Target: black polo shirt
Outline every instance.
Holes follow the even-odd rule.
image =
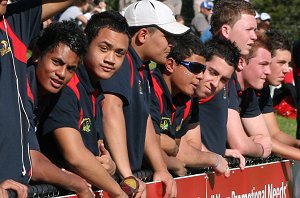
[[[206,99],[202,99],[194,98],[192,108],[192,119],[191,123],[195,123],[198,121],[200,122],[201,134],[202,143],[206,146],[207,149],[211,151],[219,154],[224,156],[226,148],[227,134],[227,130],[226,125],[227,127],[228,104],[227,87],[224,87],[219,93]]]
[[[259,108],[260,108],[262,114],[270,113],[273,112],[273,102],[270,93],[270,89],[269,85],[265,85],[262,90],[256,90],[255,92],[258,99],[259,104]]]
[[[76,73],[64,89],[59,94],[53,95],[51,102],[45,113],[45,117],[39,128],[39,136],[42,132],[43,136],[39,138],[41,149],[47,156],[60,166],[65,166],[62,156],[55,146],[55,142],[51,133],[56,129],[64,127],[69,127],[77,130],[81,135],[84,145],[96,156],[100,155],[97,142],[102,137],[99,137],[102,123],[101,102],[103,98],[102,92],[100,85],[96,90],[92,84],[85,66],[84,65],[80,65]]]
[[[101,83],[104,93],[110,93],[118,95],[123,101],[123,110],[125,119],[126,127],[126,132],[128,152],[131,167],[132,171],[140,170],[143,161],[144,149],[146,130],[147,119],[149,115],[150,111],[150,87],[152,84],[150,77],[150,71],[148,65],[144,65],[144,64],[135,51],[131,46],[129,52],[126,57],[119,71],[115,74],[108,80],[101,80]]]
[[[172,97],[164,80],[161,71],[157,68],[150,74],[152,75],[153,87],[154,91],[151,92],[151,105],[150,112],[153,123],[157,134],[163,133],[169,136],[174,139],[175,138],[179,138],[183,136],[187,132],[188,128],[189,119],[189,115],[191,111],[191,97],[185,95],[180,93],[173,97]]]
[[[260,108],[259,107],[258,100],[256,96],[255,91],[251,88],[245,89],[247,90],[242,91],[237,79],[236,73],[234,73],[229,83],[229,108],[235,110],[239,112],[241,118],[248,118],[255,117],[261,114]]]
[[[41,0],[21,0],[7,6],[7,10],[5,16],[7,30],[7,34],[3,18],[0,19],[0,38],[1,46],[0,53],[1,57],[0,62],[0,107],[1,111],[0,116],[2,121],[0,124],[0,154],[1,158],[0,163],[0,182],[7,179],[11,179],[22,183],[27,184],[29,180],[31,172],[31,166],[29,154],[29,150],[32,144],[29,144],[29,140],[34,137],[35,134],[31,134],[28,130],[28,121],[26,117],[28,105],[26,81],[27,47],[32,39],[37,36],[40,30],[41,18]],[[17,88],[15,72],[18,78],[18,86]],[[18,97],[18,90],[19,88],[20,97]],[[22,110],[22,102],[25,110]],[[9,37],[10,45],[8,41],[7,36]]]

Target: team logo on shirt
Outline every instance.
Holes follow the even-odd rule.
[[[80,125],[82,127],[80,127],[82,131],[86,132],[90,132],[91,131],[90,127],[91,129],[91,122],[90,118],[83,118]]]
[[[160,128],[163,130],[168,130],[168,129],[170,125],[171,119],[167,117],[162,117],[160,124]]]
[[[3,56],[8,53],[11,52],[11,47],[9,47],[8,42],[6,40],[2,40],[1,42],[1,46],[0,53],[1,51],[1,56]]]

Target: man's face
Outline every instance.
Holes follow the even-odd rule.
[[[8,0],[0,0],[0,16],[3,16],[6,12],[6,11]]]
[[[271,72],[272,73],[267,76],[267,80],[270,85],[277,86],[281,84],[281,83],[284,79],[285,74],[289,72],[289,65],[291,61],[291,52],[287,50],[277,50],[275,51],[275,55],[272,59],[270,67]]]
[[[263,48],[258,48],[256,52],[255,57],[249,59],[249,63],[244,66],[242,72],[242,77],[244,82],[245,88],[246,89],[250,87],[255,89],[258,90],[262,89],[266,80],[267,76],[270,74],[271,54],[269,51]]]
[[[225,60],[217,56],[213,56],[211,60],[206,62],[206,71],[204,72],[204,76],[199,85],[195,91],[195,95],[200,98],[206,98],[220,91],[230,79],[232,74],[234,71],[234,67],[229,65]]]
[[[247,14],[241,14],[241,18],[232,26],[234,27],[230,27],[227,34],[224,36],[226,37],[237,45],[237,47],[241,50],[240,54],[245,55],[249,54],[249,51],[257,38],[255,31],[257,27],[255,16]]]
[[[175,63],[176,64],[174,67],[174,71],[171,78],[172,80],[172,90],[173,94],[179,93],[180,92],[186,95],[191,96],[193,95],[195,90],[203,78],[203,72],[195,72],[191,69],[189,70],[188,68],[181,64]],[[191,57],[187,58],[182,61],[189,62],[195,62],[200,63],[205,66],[205,58],[201,56],[193,54]]]
[[[70,80],[74,74],[77,68],[81,58],[66,45],[61,43],[51,51],[47,52],[43,57],[39,57],[36,68],[36,74],[38,82],[40,86],[41,90],[40,90],[42,94],[49,93],[58,93]]]
[[[87,49],[87,52],[84,61],[85,65],[88,69],[92,78],[93,82],[97,82],[100,79],[109,79],[120,67],[123,61],[129,46],[129,39],[127,35],[122,33],[116,32],[107,28],[102,28],[99,32],[97,36],[92,40]]]
[[[147,49],[144,54],[144,58],[147,60],[151,60],[159,64],[163,64],[166,62],[167,58],[168,55],[171,49],[171,45],[168,42],[166,38],[164,33],[157,29],[157,30],[150,34],[147,40]]]

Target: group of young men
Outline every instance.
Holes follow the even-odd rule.
[[[21,1],[7,5],[7,1],[1,1],[0,10],[2,17],[0,23],[2,44],[1,55],[1,100],[2,123],[0,143],[1,161],[0,185],[0,197],[7,197],[6,189],[16,190],[18,197],[27,197],[27,185],[30,179],[58,185],[75,192],[79,197],[93,197],[91,185],[104,190],[112,197],[146,197],[145,183],[133,176],[134,172],[150,166],[154,173],[152,179],[162,181],[165,186],[164,197],[176,197],[176,183],[171,174],[181,176],[186,175],[186,167],[210,167],[229,178],[230,172],[225,156],[239,158],[241,170],[246,166],[244,156],[267,157],[272,151],[289,158],[299,157],[298,141],[280,131],[274,117],[268,85],[277,85],[281,82],[291,60],[289,44],[278,32],[256,35],[255,12],[249,2],[237,0],[229,0],[219,1],[214,7],[214,12],[211,18],[211,26],[214,37],[204,44],[185,26],[176,22],[172,12],[165,4],[155,0],[143,0],[133,3],[125,10],[124,17],[114,11],[108,11],[93,15],[87,24],[84,32],[72,22],[56,22],[40,32],[40,23],[70,5],[71,1]],[[112,177],[116,172],[123,179],[120,185]],[[27,47],[30,43],[31,57],[27,60]],[[155,70],[150,70],[150,61],[156,62]]]

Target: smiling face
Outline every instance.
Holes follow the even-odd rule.
[[[70,80],[74,74],[77,68],[80,61],[80,57],[74,52],[65,44],[60,43],[57,47],[52,50],[48,52],[43,56],[37,59],[36,72],[37,79],[39,86],[39,93],[43,94],[48,93],[58,93]]]
[[[203,78],[203,72],[197,73],[193,73],[190,71],[184,66],[180,64],[174,62],[175,65],[174,68],[172,76],[172,94],[174,95],[180,92],[186,95],[191,96],[193,95],[195,90]],[[202,64],[205,65],[205,58],[201,56],[194,54],[188,58],[187,58],[183,61],[192,62],[197,62]]]
[[[229,65],[225,60],[219,57],[214,55],[211,60],[206,62],[206,71],[204,72],[204,76],[200,83],[195,92],[195,95],[200,98],[206,98],[220,91],[224,86],[230,79],[232,74],[234,71],[234,67]]]
[[[263,48],[258,48],[256,52],[254,57],[249,59],[249,63],[244,66],[242,72],[242,76],[245,87],[245,89],[250,88],[248,87],[253,88],[259,90],[263,88],[265,82],[267,77],[270,73],[271,55],[271,53],[267,50]]]
[[[249,54],[249,51],[257,38],[255,31],[257,27],[255,16],[247,14],[241,14],[241,18],[231,27],[227,25],[228,30],[227,31],[223,31],[223,35],[228,39],[235,43],[240,50],[242,55],[246,55]]]
[[[272,59],[270,67],[271,72],[272,73],[267,76],[267,80],[270,85],[276,86],[280,85],[283,80],[284,80],[285,74],[289,72],[289,65],[291,61],[291,52],[287,50],[276,50],[275,53],[275,55]]]
[[[92,40],[87,49],[86,55],[84,59],[84,63],[88,70],[94,83],[95,83],[100,79],[109,79],[120,67],[125,57],[129,44],[129,40],[128,36],[122,33],[116,32],[112,30],[107,28],[102,28],[99,32],[97,36]]]

